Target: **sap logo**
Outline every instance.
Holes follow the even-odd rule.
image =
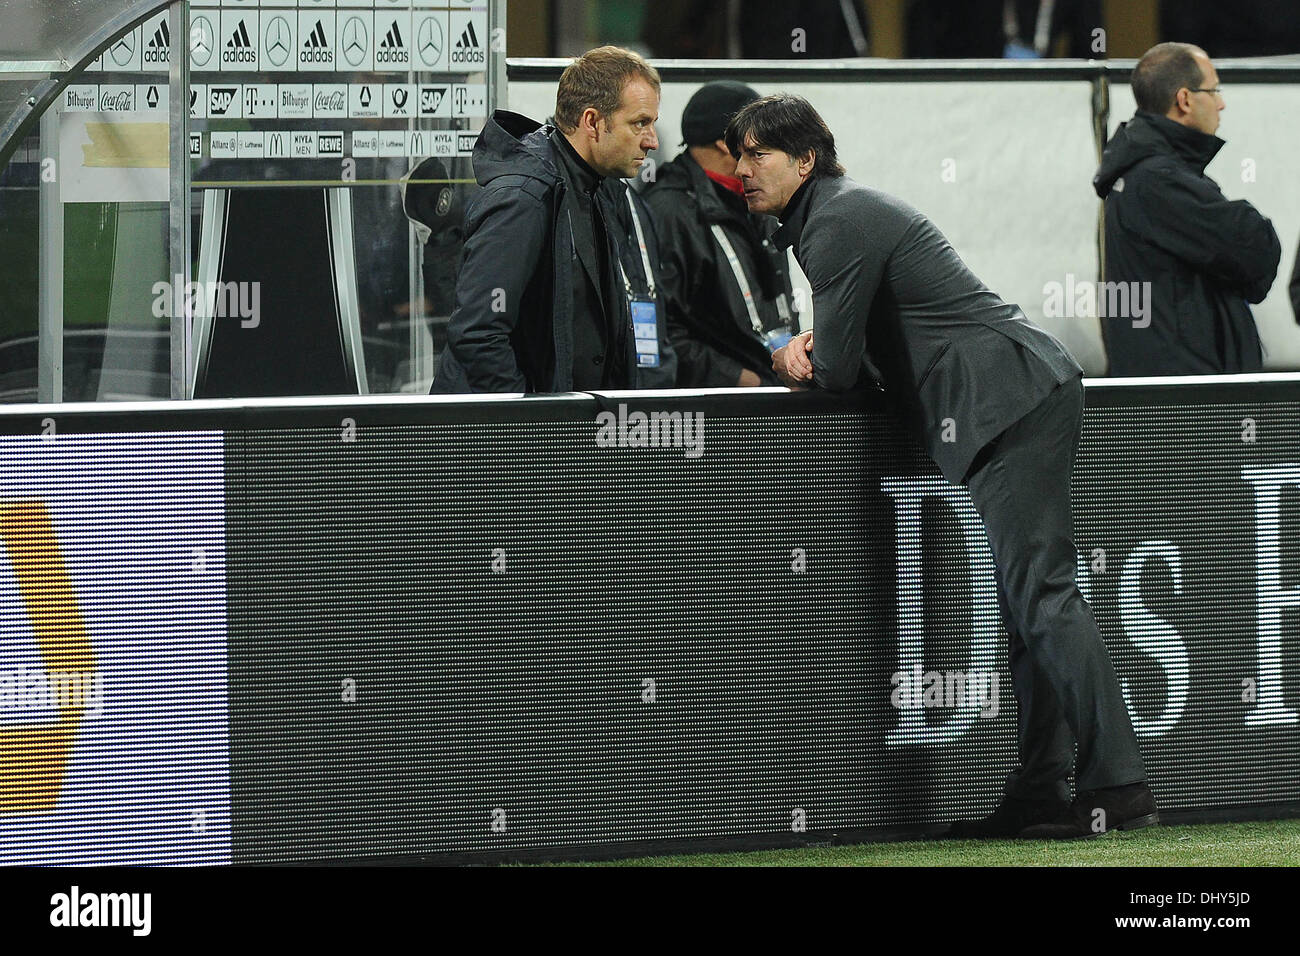
[[[432,115],[438,110],[447,92],[447,86],[438,87],[422,87],[420,91],[419,108],[421,115]]]
[[[209,91],[209,110],[211,114],[219,116],[226,114],[234,101],[239,89],[238,87],[212,87]]]

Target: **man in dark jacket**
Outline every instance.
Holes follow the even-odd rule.
[[[1088,836],[1102,829],[1133,828],[1159,821],[1135,737],[1115,673],[1089,607],[1075,584],[1077,554],[1072,539],[1070,477],[1079,438],[1083,406],[1082,371],[1060,343],[990,291],[971,273],[933,223],[902,201],[849,180],[835,158],[834,138],[816,111],[802,98],[781,94],[756,101],[736,115],[726,133],[751,210],[780,216],[777,244],[792,247],[812,286],[815,332],[803,333],[774,355],[774,366],[784,381],[836,390],[850,389],[867,373],[879,379],[901,417],[951,482],[966,484],[992,547],[1000,607],[1011,638],[1010,659],[1019,712],[1019,769],[1011,775],[1003,802],[990,818],[959,825],[957,836],[1059,838]],[[1073,806],[1066,803],[1072,764],[1079,793]]]
[[[654,127],[659,105],[659,74],[637,54],[614,47],[601,47],[580,57],[563,72],[557,92],[556,127],[544,126],[508,111],[496,111],[475,143],[473,158],[476,180],[483,188],[470,205],[465,222],[465,244],[446,346],[432,392],[537,392],[629,388],[637,385],[637,337],[618,264],[615,230],[605,219],[610,205],[597,197],[607,179],[635,176],[648,151],[657,147]]]
[[[780,384],[771,369],[769,342],[783,346],[793,331],[785,253],[770,242],[776,220],[749,213],[735,169],[736,163],[723,140],[728,121],[740,108],[759,98],[756,90],[735,81],[718,81],[699,88],[688,102],[681,122],[687,150],[659,170],[643,197],[655,215],[664,266],[661,278],[667,299],[669,333],[678,359],[678,384],[683,387],[730,387]]]
[[[1135,118],[1121,126],[1106,148],[1093,184],[1105,203],[1105,281],[1142,294],[1147,304],[1140,314],[1103,315],[1101,324],[1112,376],[1253,372],[1262,369],[1262,347],[1249,304],[1262,302],[1275,278],[1280,258],[1280,243],[1271,223],[1245,200],[1229,201],[1203,170],[1224,144],[1215,134],[1224,103],[1214,66],[1203,51],[1187,44],[1164,42],[1145,53],[1130,79],[1137,104]]]
[[[1298,248],[1296,260],[1290,282],[1289,289],[1290,297],[1294,313],[1297,323],[1300,323],[1300,248]]]

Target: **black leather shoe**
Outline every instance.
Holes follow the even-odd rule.
[[[1058,820],[1071,808],[1066,801],[1058,799],[1031,800],[1005,796],[1002,802],[990,816],[976,820],[968,820],[953,822],[946,836],[955,839],[1016,839],[1026,827]]]
[[[1027,827],[1020,835],[1026,839],[1058,840],[1091,838],[1117,830],[1132,830],[1159,823],[1159,816],[1154,797],[1144,782],[1124,786],[1081,792],[1067,811],[1056,820]]]

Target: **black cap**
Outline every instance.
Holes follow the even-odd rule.
[[[683,143],[690,145],[706,145],[724,138],[725,131],[732,117],[745,106],[761,97],[752,87],[736,81],[716,81],[704,85],[693,94],[685,108],[682,117]]]

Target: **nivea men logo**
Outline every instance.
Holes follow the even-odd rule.
[[[99,106],[100,112],[128,112],[134,108],[134,97],[132,88],[124,88],[104,87],[101,91]]]
[[[92,111],[96,108],[98,92],[95,86],[87,87],[68,87],[65,92],[64,111]]]
[[[213,116],[223,116],[227,114],[239,91],[239,86],[224,87],[212,86],[209,90],[209,113]]]
[[[313,28],[304,42],[299,57],[300,63],[313,63],[330,64],[334,62],[334,55],[328,43],[323,22],[318,19]]]
[[[164,19],[146,45],[143,54],[143,61],[147,64],[161,64],[165,65],[170,63],[170,35],[168,21]]]
[[[398,21],[394,20],[381,41],[376,52],[375,59],[377,64],[405,65],[410,63],[410,54],[402,35]]]
[[[485,53],[477,35],[473,21],[468,21],[464,30],[451,51],[451,63],[456,65],[482,66],[485,62]]]
[[[222,52],[222,62],[230,64],[241,63],[251,64],[256,62],[257,56],[251,41],[245,19],[241,17],[236,27],[227,41]]]

